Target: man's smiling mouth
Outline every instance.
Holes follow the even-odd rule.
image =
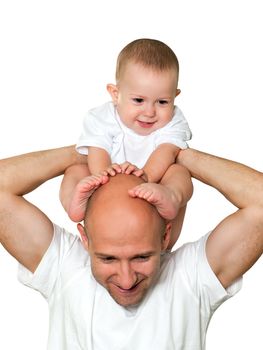
[[[125,289],[119,286],[120,285],[113,284],[118,291],[122,294],[131,294],[137,291],[139,287],[139,286],[142,281],[139,281],[130,288],[129,289]]]

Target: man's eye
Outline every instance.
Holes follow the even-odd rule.
[[[139,256],[135,258],[137,259],[135,260],[140,261],[148,261],[150,257],[148,256]]]
[[[112,257],[104,257],[100,258],[102,262],[106,263],[110,263],[114,261],[115,259]]]
[[[133,98],[133,102],[140,104],[141,103],[144,101],[142,98]]]

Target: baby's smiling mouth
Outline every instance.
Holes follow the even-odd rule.
[[[144,128],[150,128],[155,124],[155,120],[154,122],[146,122],[138,120],[137,119],[137,123],[140,124],[138,125]]]

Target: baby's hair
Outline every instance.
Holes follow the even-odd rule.
[[[179,75],[179,63],[177,58],[175,54],[171,48],[167,45],[159,40],[143,38],[144,39],[138,39],[131,42],[126,46],[122,49],[118,56],[116,68],[116,82],[119,81],[123,70],[126,64],[131,61],[135,63],[141,64],[145,67],[147,67],[157,71],[162,71],[171,69],[175,69]]]

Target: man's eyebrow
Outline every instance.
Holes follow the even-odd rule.
[[[134,258],[144,256],[151,256],[156,254],[156,252],[154,251],[144,251],[146,252],[141,252],[136,254],[129,258]],[[115,258],[117,257],[111,254],[108,254],[97,252],[95,252],[94,255],[101,258]]]
[[[111,257],[114,258],[114,256],[110,254],[101,253],[99,252],[95,252],[94,255],[98,257],[104,257],[102,258],[106,257],[104,258],[108,257],[107,258]]]
[[[156,252],[154,251],[145,251],[147,252],[142,252],[135,255],[134,256],[134,257],[147,256],[151,256],[156,254]]]

